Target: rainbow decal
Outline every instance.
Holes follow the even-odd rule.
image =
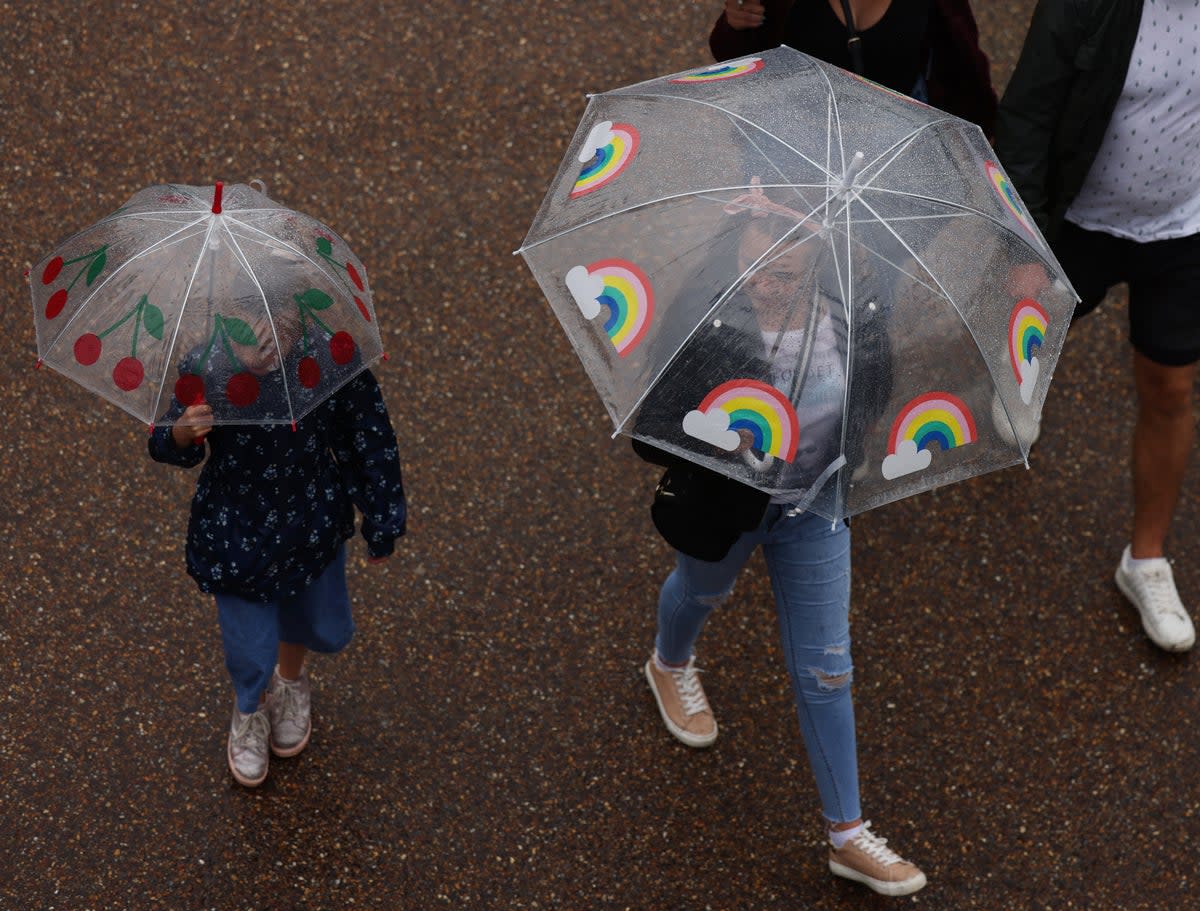
[[[669,80],[672,84],[683,84],[712,82],[736,78],[760,71],[765,66],[761,58],[754,57],[712,65],[702,70]]]
[[[928,468],[932,459],[931,444],[936,442],[942,451],[970,444],[977,439],[976,426],[970,411],[960,399],[946,392],[930,392],[915,398],[904,407],[893,424],[888,442],[888,454],[883,461],[882,474],[889,480]]]
[[[604,259],[587,266],[574,266],[566,275],[565,282],[585,318],[591,320],[600,315],[603,309],[607,308],[608,314],[603,327],[618,354],[623,358],[642,340],[652,320],[654,312],[654,297],[651,283],[643,271],[631,262],[619,259]]]
[[[570,198],[575,198],[594,191],[614,180],[628,165],[636,155],[641,136],[633,125],[605,121],[594,125],[577,157],[583,165],[570,193]]]
[[[1026,405],[1031,403],[1039,372],[1039,361],[1035,354],[1044,342],[1049,322],[1049,315],[1036,301],[1026,298],[1017,303],[1010,317],[1009,326],[1009,352],[1013,370],[1020,387],[1022,399]]]
[[[768,455],[781,458],[790,463],[795,457],[799,439],[799,426],[796,414],[788,399],[776,388],[753,379],[736,379],[722,384],[711,391],[704,399],[697,410],[690,411],[683,420],[683,430],[688,435],[732,452],[742,444],[738,430],[749,430],[753,437],[753,448]]]
[[[1030,221],[1009,180],[995,163],[988,161],[984,163],[986,172],[991,183],[1005,205],[1018,222],[1033,236],[1040,241],[1040,236]]]

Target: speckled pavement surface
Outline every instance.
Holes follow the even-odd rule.
[[[521,260],[510,253],[519,245],[584,106],[584,94],[707,62],[706,31],[719,3],[319,4],[62,3],[0,3],[0,202],[6,241],[0,251],[0,584],[0,909],[843,909],[1159,909],[1200,901],[1195,846],[1199,800],[1196,659],[1157,652],[1110,581],[1125,536],[1130,392],[1119,302],[1076,328],[1060,364],[1030,471],[1016,468],[881,509],[855,523],[855,644],[864,803],[877,828],[927,871],[931,884],[911,899],[885,899],[829,876],[761,564],[757,559],[700,645],[723,735],[712,751],[692,753],[666,736],[639,673],[652,637],[652,602],[670,558],[647,518],[655,472],[620,442]],[[183,573],[183,540],[193,475],[150,462],[143,427],[53,372],[37,370],[24,269],[55,242],[151,183],[263,178],[276,198],[329,221],[369,265],[391,359],[378,370],[400,436],[412,509],[411,534],[390,564],[369,567],[357,541],[350,567],[360,635],[343,655],[314,663],[316,732],[302,757],[274,763],[267,785],[250,792],[231,783],[222,753],[230,701],[212,607]],[[1000,83],[1011,70],[1032,2],[983,2],[978,13]],[[1198,484],[1192,483],[1172,540],[1184,599],[1200,601]]]

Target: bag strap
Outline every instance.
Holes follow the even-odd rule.
[[[847,31],[847,48],[849,52],[853,69],[860,76],[864,75],[864,66],[861,39],[855,27],[852,10],[849,0],[841,0]]]

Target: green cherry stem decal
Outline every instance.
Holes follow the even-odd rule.
[[[229,402],[236,407],[246,407],[258,399],[260,388],[257,377],[247,370],[234,351],[231,341],[246,347],[257,347],[258,340],[251,326],[242,319],[215,314],[214,327],[202,354],[192,373],[182,374],[176,383],[174,393],[177,400],[185,407],[203,402],[206,398],[202,373],[218,340],[230,361],[237,369],[227,383],[225,392]]]
[[[301,358],[298,368],[298,377],[304,388],[312,389],[319,383],[321,374],[319,363],[310,353],[312,346],[309,329],[309,322],[315,323],[330,337],[329,346],[332,359],[339,365],[347,364],[353,357],[355,345],[349,333],[342,331],[336,332],[317,316],[317,312],[328,309],[334,304],[332,299],[326,292],[311,288],[301,294],[294,296],[301,319],[302,341]]]
[[[130,346],[130,355],[121,359],[113,370],[113,382],[124,391],[132,391],[140,386],[144,378],[144,366],[137,356],[138,341],[142,330],[158,341],[162,341],[164,324],[161,310],[149,302],[147,295],[142,295],[134,307],[114,323],[99,333],[84,333],[74,343],[74,354],[77,362],[83,366],[92,366],[99,359],[103,346],[103,340],[130,320],[134,320]]]
[[[108,243],[98,248],[73,259],[65,260],[60,256],[53,257],[44,267],[41,279],[43,285],[50,285],[56,281],[65,267],[78,263],[83,264],[66,287],[58,289],[51,295],[46,304],[45,313],[47,319],[54,319],[60,314],[65,306],[70,291],[82,276],[86,275],[85,285],[90,286],[106,267]]]
[[[331,240],[324,236],[318,236],[316,242],[316,248],[319,255],[337,269],[345,272],[353,286],[360,293],[365,292],[365,285],[358,271],[353,262],[348,261],[344,264],[334,259],[332,255],[333,249]],[[355,293],[354,300],[360,313],[367,322],[371,321],[370,312],[360,298]]]

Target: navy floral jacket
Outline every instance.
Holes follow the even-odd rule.
[[[231,425],[214,427],[202,443],[181,450],[174,445],[169,424],[157,426],[149,438],[149,454],[157,461],[191,469],[209,457],[200,475],[192,503],[186,552],[187,570],[204,593],[228,592],[250,600],[267,601],[298,594],[314,581],[334,558],[340,545],[355,533],[355,506],[362,514],[362,530],[370,556],[381,557],[393,553],[395,540],[406,532],[406,507],[397,442],[376,378],[366,369],[295,425]],[[174,399],[166,417],[172,423],[184,410]]]

